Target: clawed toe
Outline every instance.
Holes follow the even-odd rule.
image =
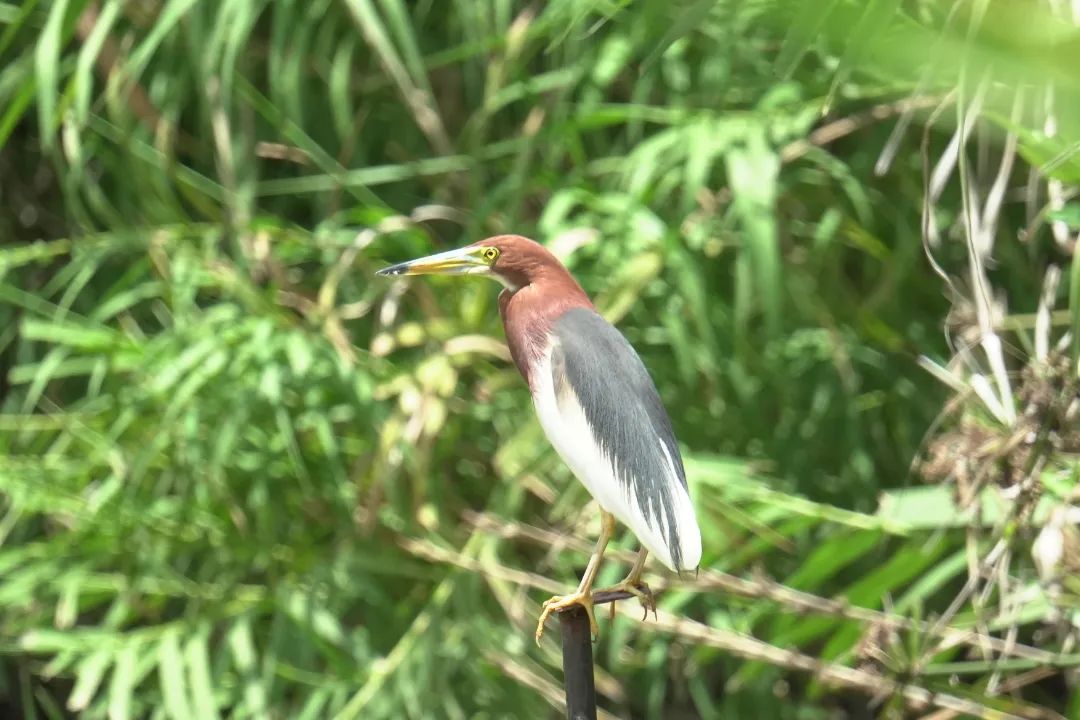
[[[647,619],[648,612],[652,609],[655,620],[657,608],[654,595],[648,585],[640,580],[634,581],[625,580],[617,585],[596,592],[624,592],[635,596],[639,601],[643,608],[643,615],[642,620]],[[615,613],[615,602],[611,602],[610,616],[613,620]]]
[[[648,612],[652,610],[655,621],[657,618],[657,607],[654,594],[646,584],[640,583],[639,589],[643,592],[638,598],[643,608],[643,621],[647,619]]]
[[[584,609],[588,617],[592,638],[595,643],[599,633],[599,628],[594,615],[593,604],[593,597],[591,591],[563,596],[554,596],[543,603],[542,610],[535,633],[535,640],[538,645],[544,633],[546,620],[554,612],[561,612],[575,606],[579,606]]]

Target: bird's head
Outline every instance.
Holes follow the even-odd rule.
[[[534,241],[519,235],[498,235],[457,249],[435,254],[390,266],[378,271],[378,275],[388,276],[409,275],[485,275],[498,280],[512,291],[536,281],[546,273],[568,273],[550,251]]]

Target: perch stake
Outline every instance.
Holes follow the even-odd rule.
[[[587,615],[582,607],[574,605],[558,613],[561,632],[566,710],[568,720],[596,720],[597,713],[591,631]],[[628,592],[602,592],[594,595],[594,606],[634,597]]]

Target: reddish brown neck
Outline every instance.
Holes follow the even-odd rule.
[[[545,272],[517,290],[506,289],[499,295],[499,307],[510,352],[516,366],[529,385],[533,387],[532,369],[543,355],[548,345],[552,325],[559,316],[570,309],[581,307],[593,309],[593,305],[584,291],[568,271],[561,267]]]

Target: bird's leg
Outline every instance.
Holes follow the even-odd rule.
[[[656,614],[656,603],[651,589],[640,579],[648,553],[646,549],[642,547],[627,577],[618,584],[596,592],[626,592],[638,598],[644,609],[643,620],[650,609]],[[610,617],[614,619],[615,605],[613,601],[610,607]]]
[[[602,509],[601,514],[601,532],[594,550],[577,589],[574,593],[564,596],[554,596],[544,603],[535,634],[535,639],[538,644],[543,635],[545,621],[551,613],[561,611],[576,605],[581,606],[585,611],[589,620],[591,633],[594,640],[598,637],[599,628],[594,615],[591,588],[605,549],[615,530],[615,517]]]

